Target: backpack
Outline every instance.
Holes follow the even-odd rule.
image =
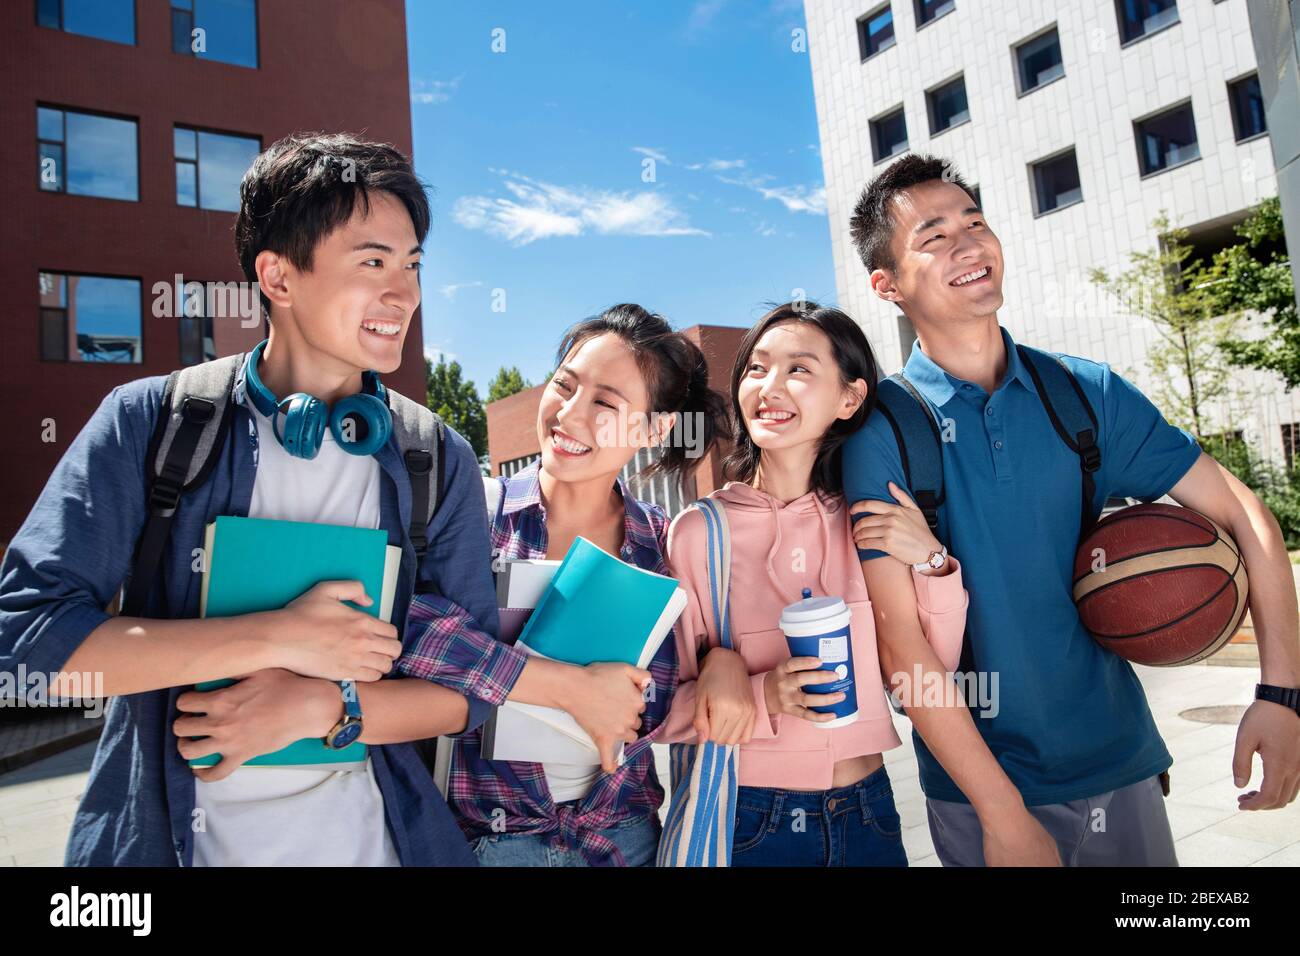
[[[877,407],[892,428],[899,450],[907,489],[922,512],[932,532],[946,545],[939,533],[939,509],[945,501],[940,428],[927,401],[901,371],[879,382],[877,389]],[[1077,381],[1058,355],[1021,345],[1015,347],[1031,378],[1048,417],[1061,440],[1079,457],[1081,473],[1080,537],[1081,541],[1098,519],[1091,508],[1095,490],[1094,474],[1101,465],[1097,416]],[[968,631],[963,641],[959,670],[966,673],[976,670]]]
[[[148,515],[138,543],[120,612],[126,616],[141,616],[159,566],[181,496],[203,485],[211,474],[229,434],[235,402],[231,401],[234,385],[246,358],[241,353],[171,372],[165,385],[160,412],[145,459],[149,474]],[[418,567],[428,549],[427,529],[443,493],[444,424],[434,412],[390,389],[385,389],[396,438],[411,482],[412,508],[408,533],[416,553]]]

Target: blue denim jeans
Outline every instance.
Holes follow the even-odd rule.
[[[812,792],[745,786],[739,787],[732,861],[733,867],[775,867],[908,866],[901,838],[901,823],[886,770],[883,766],[862,780],[848,787]]]
[[[482,866],[531,867],[584,867],[589,866],[578,847],[563,841],[555,834],[501,834],[477,838],[471,842],[472,850]],[[660,820],[655,813],[619,823],[598,832],[617,846],[628,866],[653,866],[661,830]]]

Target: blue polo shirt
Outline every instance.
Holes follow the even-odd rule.
[[[1005,379],[994,393],[945,372],[915,344],[904,371],[952,437],[941,443],[946,499],[939,511],[938,536],[961,562],[969,598],[967,635],[976,671],[997,675],[997,713],[982,717],[978,706],[971,711],[983,740],[1030,806],[1091,797],[1154,776],[1172,764],[1131,664],[1100,647],[1082,626],[1072,599],[1072,574],[1079,533],[1081,478],[1079,458],[1058,436],[1006,329],[1001,329],[1008,359]],[[1104,363],[1063,355],[1098,417],[1102,463],[1095,477],[1094,515],[1111,495],[1151,501],[1164,495],[1186,474],[1201,453],[1192,435],[1169,424],[1145,396]],[[844,446],[843,473],[846,500],[894,500],[886,486],[890,480],[908,491],[894,431],[878,411]],[[929,798],[968,802],[914,730],[922,788]],[[862,561],[886,556],[880,550],[859,550]]]
[[[135,546],[145,522],[147,449],[160,409],[165,378],[152,377],[114,388],[67,450],[0,563],[0,672],[58,672],[89,633],[109,618],[105,610],[129,573]],[[100,866],[170,866],[192,864],[195,777],[178,750],[171,724],[179,714],[175,702],[186,686],[112,697],[85,790],[71,828],[64,864]],[[490,568],[484,491],[474,451],[464,438],[446,428],[443,497],[427,530],[428,550],[419,564],[407,530],[413,501],[395,433],[375,455],[380,467],[380,526],[402,551],[392,618],[408,654],[415,650],[421,631],[405,625],[413,592],[431,592],[457,602],[487,632],[496,634],[498,618]],[[232,428],[207,482],[182,497],[144,616],[156,618],[197,618],[202,576],[193,572],[193,549],[202,545],[206,525],[219,515],[248,516],[257,467],[258,433],[245,401],[243,372],[235,382]],[[368,746],[389,830],[402,865],[477,865],[467,843],[412,742]],[[482,725],[492,708],[470,697],[468,730]]]

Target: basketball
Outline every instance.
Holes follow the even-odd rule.
[[[1198,662],[1217,652],[1235,634],[1247,609],[1248,582],[1244,563],[1234,539],[1212,520],[1191,509],[1165,504],[1140,504],[1117,511],[1098,522],[1084,540],[1076,555],[1073,579],[1073,597],[1082,622],[1100,645],[1131,662],[1155,666],[1174,666]]]

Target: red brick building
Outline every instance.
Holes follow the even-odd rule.
[[[0,306],[5,336],[0,355],[0,447],[4,448],[0,506],[0,545],[13,536],[56,462],[105,395],[120,383],[246,348],[261,337],[260,323],[210,313],[186,317],[167,307],[176,278],[209,283],[243,280],[232,246],[238,176],[256,150],[293,131],[345,131],[392,143],[409,155],[412,145],[404,0],[102,0],[94,6],[57,0],[0,4],[0,162],[9,173],[0,182],[5,224],[0,280],[9,291]],[[404,365],[386,381],[410,397],[425,393],[419,313],[406,339]]]
[[[510,474],[525,466],[540,453],[536,424],[536,417],[543,384],[487,405],[488,443],[492,475]],[[681,506],[726,484],[721,469],[721,461],[728,449],[706,455],[682,488],[669,488],[665,479],[633,489],[639,497],[663,505],[670,514],[675,514]],[[725,397],[729,396],[729,377],[746,328],[698,325],[687,329],[683,333],[700,347],[708,363],[710,386]],[[648,455],[643,451],[625,470],[625,477],[648,464]]]

